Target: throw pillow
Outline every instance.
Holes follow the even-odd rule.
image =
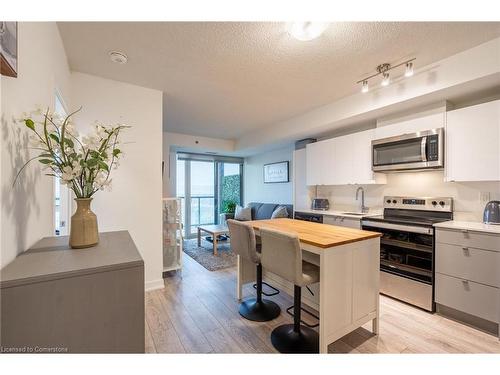
[[[287,209],[285,206],[278,206],[273,212],[271,216],[271,219],[280,218],[288,218],[288,214]]]
[[[234,215],[235,220],[242,221],[248,221],[252,220],[251,215],[251,208],[249,207],[244,208],[238,205],[235,210],[235,217]]]

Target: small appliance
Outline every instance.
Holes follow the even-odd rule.
[[[443,135],[444,131],[442,128],[435,129],[375,140],[372,141],[372,170],[376,172],[391,172],[411,170],[440,169],[444,168],[444,139]]]
[[[312,201],[312,207],[310,207],[314,210],[320,210],[325,211],[329,209],[329,203],[328,199],[318,198],[314,198]]]
[[[483,217],[483,221],[485,224],[489,224],[500,225],[500,201],[491,201],[486,204],[484,211]]]

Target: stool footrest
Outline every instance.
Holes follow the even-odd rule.
[[[280,293],[280,292],[278,289],[263,281],[262,280],[262,285],[264,285],[273,290],[275,291],[271,293],[267,293],[263,291],[262,290],[262,294],[268,297],[273,296],[274,296]],[[253,288],[256,289],[257,289],[257,285],[255,284],[253,284]]]
[[[318,320],[318,323],[314,324],[309,324],[301,319],[300,322],[306,326],[310,328],[314,328],[319,326],[319,317],[307,310],[301,306],[300,309],[317,320]],[[290,316],[294,317],[294,313],[290,311],[293,309],[294,309],[295,305],[293,305],[286,309],[286,311]]]

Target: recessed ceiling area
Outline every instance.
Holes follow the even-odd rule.
[[[333,22],[316,40],[300,41],[290,36],[285,23],[207,22],[63,22],[58,24],[72,70],[130,83],[163,91],[164,110],[163,127],[165,131],[227,139],[236,139],[248,132],[270,126],[341,98],[358,92],[362,88],[355,82],[374,72],[376,66],[382,63],[395,64],[415,56],[415,68],[426,65],[500,36],[500,23],[454,22]],[[121,51],[129,57],[127,64],[115,64],[109,60],[110,51]]]

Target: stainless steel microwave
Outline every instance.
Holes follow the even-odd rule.
[[[432,169],[442,169],[444,166],[444,132],[443,127],[431,130],[391,137],[372,141],[372,170],[377,172],[384,171],[388,172],[393,171]]]

